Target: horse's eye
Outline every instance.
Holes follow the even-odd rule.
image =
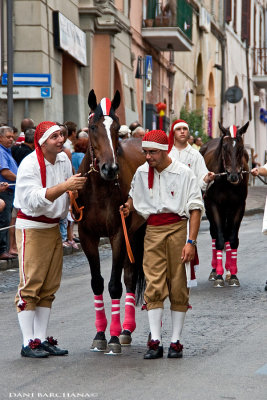
[[[95,125],[90,125],[90,127],[89,125],[90,129],[94,131],[96,127]]]

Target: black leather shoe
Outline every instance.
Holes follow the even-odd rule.
[[[160,341],[158,340],[151,340],[147,343],[148,345],[148,349],[144,356],[144,359],[153,359],[162,358],[163,356],[163,346],[161,346],[159,345]]]
[[[168,358],[182,358],[183,356],[183,345],[180,344],[179,339],[177,342],[173,343],[171,343],[168,352]]]
[[[49,356],[49,353],[41,348],[41,341],[38,339],[34,339],[36,340],[30,340],[28,346],[22,346],[21,352],[21,356],[25,357],[36,358],[45,358]]]
[[[55,345],[57,345],[57,340],[53,339],[53,337],[47,337],[47,340],[41,343],[40,347],[45,351],[49,353],[49,355],[58,356],[63,356],[68,354],[68,350],[62,349],[61,349]]]

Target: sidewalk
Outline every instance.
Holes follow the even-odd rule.
[[[249,186],[248,191],[248,195],[246,203],[246,208],[245,215],[252,215],[265,212],[264,211],[265,202],[267,194],[267,186],[260,184],[256,186]],[[0,270],[5,270],[14,268],[18,268],[18,258],[10,261],[0,260]],[[83,251],[79,247],[79,251],[72,248],[63,248],[64,255],[69,255],[76,252]],[[104,243],[108,243],[108,239],[102,238],[100,242],[100,245]],[[77,224],[75,224],[74,233],[78,236]]]

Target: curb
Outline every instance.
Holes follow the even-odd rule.
[[[18,257],[14,259],[10,260],[0,260],[0,271],[3,271],[11,269],[18,269],[19,267]],[[75,249],[71,247],[67,248],[63,248],[63,254],[64,258],[66,256],[73,255],[76,253],[80,253],[83,251],[80,244],[81,243],[77,243],[79,247],[79,249]],[[110,243],[108,238],[100,238],[100,242],[99,245],[101,246]]]
[[[252,208],[254,209],[249,209],[245,210],[244,216],[249,216],[258,214],[262,214],[264,213],[264,209],[262,208]],[[202,219],[203,221],[207,221],[208,220],[205,214],[204,216],[203,214]]]
[[[18,258],[10,260],[0,260],[0,271],[3,271],[11,269],[18,269],[19,267]],[[75,253],[79,253],[83,251],[81,247],[80,243],[78,243],[79,249],[73,249],[72,247],[68,248],[63,248],[63,256],[66,257],[64,256],[74,255]],[[245,210],[245,216],[249,216],[259,214],[263,214],[265,209],[261,208],[252,208],[254,209],[249,209]],[[110,243],[108,238],[100,238],[100,242],[99,245],[101,246]],[[206,215],[203,215],[202,219],[203,221],[207,221],[207,219]]]

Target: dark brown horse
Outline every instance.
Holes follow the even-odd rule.
[[[241,286],[237,277],[237,250],[239,243],[238,234],[241,222],[244,214],[247,194],[248,180],[248,155],[244,147],[242,135],[247,131],[249,121],[243,127],[239,128],[232,126],[226,129],[219,124],[222,134],[221,138],[211,140],[202,147],[200,151],[204,158],[208,169],[216,173],[217,175],[213,184],[209,186],[204,196],[204,200],[207,217],[210,223],[210,232],[212,239],[212,271],[208,280],[214,280],[214,287],[224,287],[222,256],[224,247],[226,251],[226,262],[225,267],[227,271],[226,278],[230,286]]]
[[[115,113],[120,103],[120,95],[117,91],[112,101],[106,98],[102,99],[98,106],[95,94],[93,90],[89,93],[88,103],[93,113],[89,117],[89,147],[78,172],[89,177],[83,190],[79,192],[78,202],[79,206],[84,206],[84,213],[83,218],[79,223],[79,235],[82,247],[87,257],[91,272],[91,284],[94,295],[96,318],[95,323],[97,331],[91,349],[97,351],[106,351],[111,354],[121,353],[121,344],[131,344],[131,334],[135,328],[135,295],[138,276],[142,277],[143,240],[145,227],[144,220],[134,212],[127,220],[129,238],[135,259],[135,264],[131,264],[127,256],[125,242],[119,210],[120,206],[127,200],[132,178],[138,166],[145,162],[145,158],[142,152],[141,141],[136,139],[119,140],[118,131],[120,127],[119,121]],[[112,249],[112,262],[111,275],[108,287],[110,296],[112,300],[112,314],[110,328],[111,338],[107,346],[105,334],[107,323],[103,300],[104,282],[101,272],[98,246],[101,237],[109,237]],[[126,288],[125,315],[122,332],[120,320],[120,299],[123,292],[121,278],[124,268],[124,281]]]

